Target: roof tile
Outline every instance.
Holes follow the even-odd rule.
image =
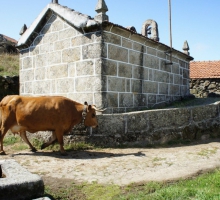
[[[220,60],[218,61],[198,61],[190,62],[190,77],[191,79],[202,78],[220,78]]]

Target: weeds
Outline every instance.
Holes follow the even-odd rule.
[[[14,144],[19,142],[20,141],[21,141],[19,137],[12,135],[8,135],[8,136],[4,138],[3,143],[3,145],[7,146],[11,145],[15,145]]]
[[[0,57],[0,76],[14,76],[14,75],[18,76],[19,74],[19,55],[9,54],[1,54]]]
[[[218,148],[214,147],[216,148],[210,149],[203,149],[199,152],[198,153],[199,156],[207,157],[207,158],[211,155],[216,154]]]

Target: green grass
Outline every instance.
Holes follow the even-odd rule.
[[[4,146],[11,146],[12,149],[17,150],[24,150],[29,148],[27,144],[22,140],[20,136],[11,134],[12,133],[8,133],[4,138],[3,143]],[[96,148],[92,145],[84,142],[75,142],[73,143],[64,145],[64,149],[67,151],[80,150],[85,150],[92,149]],[[32,145],[37,149],[41,149],[41,145],[45,142],[42,140],[40,140],[36,138],[33,139],[29,141],[33,144]],[[51,145],[48,147],[44,149],[48,150],[59,151],[60,147],[61,146],[57,143],[53,144],[55,145]]]
[[[0,76],[14,76],[14,75],[18,76],[19,74],[19,55],[7,54],[0,54]]]
[[[3,144],[5,146],[13,145],[19,142],[20,141],[22,140],[18,137],[10,134],[9,136],[4,137]]]
[[[71,183],[68,187],[64,187],[60,186],[60,188],[55,190],[51,189],[47,184],[45,191],[46,195],[50,195],[56,199],[69,200],[73,199],[94,200],[154,200],[192,200],[190,199],[199,200],[220,200],[220,170],[214,170],[216,171],[205,174],[199,176],[190,180],[182,180],[175,182],[167,183],[163,183],[153,182],[142,184],[131,184],[127,186],[122,187],[115,185],[103,185],[96,183],[85,183],[81,184]]]

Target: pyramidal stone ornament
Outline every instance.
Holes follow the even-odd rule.
[[[26,24],[24,24],[21,29],[19,33],[21,35],[25,34],[24,33],[27,29],[27,28]]]
[[[105,0],[98,0],[98,2],[96,6],[95,10],[98,14],[96,15],[94,19],[97,21],[101,22],[105,21],[109,21],[109,19],[108,15],[106,15],[107,10],[108,12],[108,8],[105,2]]]
[[[183,45],[183,49],[182,47],[184,53],[187,55],[190,55],[189,50],[190,49],[187,41],[185,41]]]

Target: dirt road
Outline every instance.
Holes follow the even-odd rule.
[[[91,182],[95,181],[104,184],[112,184],[124,185],[132,183],[155,181],[170,181],[182,178],[187,178],[220,167],[220,140],[216,140],[200,144],[194,144],[187,146],[164,148],[148,148],[138,149],[134,148],[124,149],[106,149],[82,151],[73,151],[69,152],[67,157],[60,156],[59,152],[45,151],[39,151],[35,153],[29,152],[28,150],[17,152],[13,152],[6,148],[7,155],[3,156],[0,156],[0,159],[14,159],[21,165],[26,168],[31,172],[41,175],[45,179],[51,178],[62,179],[68,179],[77,182]]]

